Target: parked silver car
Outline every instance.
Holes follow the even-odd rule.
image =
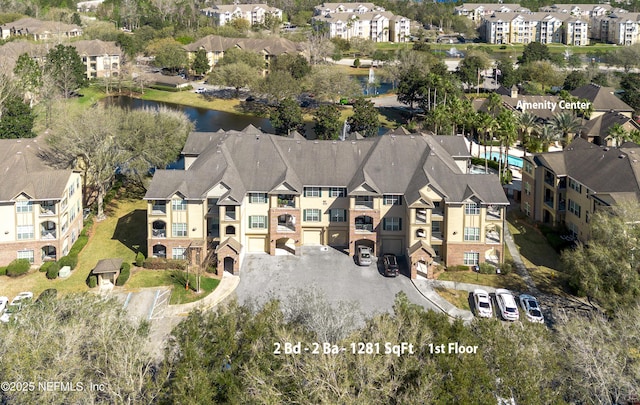
[[[357,251],[357,259],[358,265],[363,266],[367,266],[371,265],[372,261],[372,256],[370,248],[365,246],[358,246]]]

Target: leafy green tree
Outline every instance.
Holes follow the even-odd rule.
[[[458,68],[458,74],[462,82],[467,84],[471,87],[475,87],[478,83],[480,75],[480,71],[487,69],[490,65],[489,59],[484,52],[474,52],[467,55],[461,62]]]
[[[226,24],[238,31],[242,33],[245,33],[250,30],[251,26],[250,22],[246,20],[243,18],[235,18],[230,21]]]
[[[243,62],[237,62],[239,63],[227,64],[215,68],[210,75],[210,81],[211,81],[217,84],[235,88],[235,96],[239,97],[240,88],[251,87],[256,84],[260,75],[260,71],[257,69]]]
[[[347,120],[352,132],[358,132],[367,137],[377,136],[380,124],[378,117],[378,113],[374,105],[371,101],[367,100],[360,96],[355,102],[353,106],[353,115]]]
[[[330,40],[334,45],[335,49],[336,52],[343,53],[347,52],[350,48],[350,44],[348,40],[339,37],[335,37]]]
[[[270,103],[276,103],[286,98],[295,98],[301,91],[301,85],[300,81],[295,79],[286,71],[277,70],[271,72],[261,80],[258,86],[258,91],[265,95]]]
[[[306,87],[315,94],[316,99],[323,101],[337,102],[342,97],[354,97],[362,94],[362,90],[359,84],[352,78],[344,74],[341,70],[331,66],[315,66],[310,74],[306,79]]]
[[[301,109],[297,102],[290,98],[286,98],[280,102],[278,106],[271,112],[270,119],[271,123],[277,134],[288,134],[292,131],[302,131],[304,127],[304,121]]]
[[[535,61],[522,66],[518,70],[522,72],[522,79],[531,81],[541,84],[543,92],[547,88],[553,86],[561,86],[564,81],[564,74],[556,68],[553,64],[546,60],[542,61]]]
[[[640,62],[640,45],[636,44],[635,45],[619,47],[614,51],[607,54],[606,57],[607,61],[612,65],[622,67],[626,74],[633,68],[639,66]]]
[[[585,73],[581,71],[575,70],[569,73],[564,80],[563,89],[569,91],[573,90],[586,84],[588,84],[588,79]]]
[[[550,52],[548,46],[539,42],[532,42],[524,46],[523,53],[519,60],[520,63],[523,64],[529,63],[537,61],[545,61],[550,59]]]
[[[155,57],[153,62],[155,66],[165,68],[175,73],[184,68],[188,65],[188,59],[187,54],[181,43],[172,38],[162,38],[151,41],[146,48],[146,53]]]
[[[18,79],[18,83],[30,102],[30,107],[33,107],[36,93],[39,91],[42,85],[42,70],[36,61],[26,53],[19,56],[14,69],[14,73]]]
[[[32,131],[35,117],[31,108],[26,104],[18,96],[13,96],[6,100],[2,107],[2,112],[0,120],[0,138],[6,139],[27,138],[32,138],[37,135]]]
[[[562,133],[557,130],[552,124],[544,124],[537,127],[533,133],[541,148],[540,152],[547,152],[550,145],[558,141],[562,140]]]
[[[591,217],[589,223],[589,240],[588,245],[579,244],[578,248],[571,250],[565,250],[562,255],[563,266],[569,275],[570,284],[579,295],[584,295],[595,301],[605,309],[612,312],[625,307],[630,307],[639,301],[640,293],[640,229],[640,207],[637,202],[633,203],[629,202],[614,206],[609,209],[596,211]]]
[[[581,68],[583,64],[582,60],[579,55],[575,54],[571,54],[567,59],[567,65],[571,68]]]
[[[570,139],[571,135],[575,135],[582,129],[582,125],[580,120],[574,113],[565,111],[564,112],[556,113],[552,118],[550,123],[554,128],[558,132],[562,134],[562,141],[563,147],[569,144],[572,139]]]
[[[65,98],[70,97],[72,92],[85,84],[86,80],[85,73],[86,69],[75,47],[59,44],[48,52],[46,59],[45,70],[50,76],[58,89]]]
[[[397,100],[402,103],[409,105],[412,110],[415,104],[424,99],[427,86],[427,77],[421,69],[417,67],[412,67],[400,74],[397,95]]]
[[[223,66],[236,63],[243,63],[253,68],[258,69],[264,69],[265,65],[265,61],[263,56],[256,52],[246,50],[234,47],[234,48],[229,49],[224,53],[224,57],[218,62],[217,66]]]
[[[515,69],[511,60],[503,58],[499,60],[497,64],[497,68],[500,72],[497,76],[497,81],[505,87],[510,89],[511,87],[520,83],[521,79],[519,70]]]
[[[607,131],[606,139],[613,139],[616,147],[620,147],[624,142],[630,140],[630,134],[625,130],[623,126],[618,123],[614,123]]]
[[[334,104],[323,104],[315,111],[313,119],[315,124],[313,128],[317,138],[325,140],[333,139],[334,140],[339,139],[341,130],[343,125],[340,119],[340,111]]]
[[[294,79],[299,80],[311,73],[311,67],[305,57],[301,55],[282,54],[274,58],[276,59],[270,63],[270,73],[277,71],[284,71],[289,73]]]
[[[624,74],[620,82],[620,85],[624,92],[621,97],[623,101],[627,103],[637,111],[640,111],[640,74],[634,73],[628,73]]]
[[[205,49],[199,49],[196,53],[195,57],[191,65],[191,69],[198,75],[203,75],[207,73],[211,68],[209,61],[207,57]]]

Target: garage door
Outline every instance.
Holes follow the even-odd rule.
[[[382,253],[389,253],[397,255],[404,255],[403,248],[403,241],[400,239],[382,239]]]
[[[265,238],[263,237],[253,237],[248,239],[248,252],[253,253],[259,252],[264,253],[265,251]]]
[[[345,231],[329,231],[329,245],[332,246],[346,246],[348,245],[347,240],[347,232]]]
[[[319,230],[304,230],[303,235],[303,243],[306,245],[321,245],[321,231]]]

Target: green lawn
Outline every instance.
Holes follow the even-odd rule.
[[[507,45],[478,43],[464,44],[444,44],[430,43],[431,50],[439,50],[443,51],[448,50],[454,47],[459,50],[465,50],[469,47],[483,49],[487,49],[492,52],[501,53],[512,53],[521,54],[525,46],[521,44]],[[584,46],[566,46],[562,44],[549,44],[548,46],[551,53],[563,53],[568,49],[571,53],[582,54],[594,52],[608,52],[616,49],[615,45],[609,44],[599,44]],[[387,51],[395,50],[403,48],[408,49],[412,49],[413,45],[410,43],[394,43],[388,42],[386,43],[376,43],[376,49]]]
[[[527,289],[526,285],[519,275],[517,275],[514,270],[509,275],[499,274],[501,275],[495,274],[489,275],[481,274],[471,271],[463,271],[449,272],[445,271],[438,276],[438,280],[452,281],[468,283],[494,287],[495,288],[504,288],[516,291],[526,291]]]
[[[170,304],[183,304],[196,301],[207,296],[216,288],[220,281],[216,279],[205,276],[200,277],[202,293],[198,294],[195,293],[196,283],[196,276],[191,273],[189,277],[190,281],[189,290],[185,289],[185,273],[168,270],[136,270],[132,272],[131,277],[125,285],[126,289],[131,290],[139,288],[165,286],[172,286],[173,288],[171,293]]]
[[[458,308],[466,310],[470,310],[469,300],[468,299],[469,293],[466,291],[450,289],[439,287],[437,287],[436,290],[438,294],[450,303]]]

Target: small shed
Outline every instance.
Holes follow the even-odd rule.
[[[98,262],[96,266],[92,271],[93,274],[97,276],[98,286],[102,287],[105,286],[111,286],[115,285],[117,279],[120,273],[120,269],[122,265],[123,260],[119,258],[115,258],[111,259],[103,259]]]

